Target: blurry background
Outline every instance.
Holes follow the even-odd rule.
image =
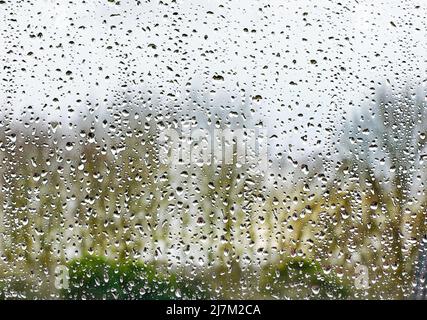
[[[1,237],[0,290],[2,298],[119,298],[123,299],[218,298],[402,298],[411,296],[415,282],[415,264],[420,245],[425,241],[426,77],[426,4],[422,1],[274,1],[225,1],[4,1],[0,1],[2,47],[1,51],[0,130]],[[238,163],[236,155],[232,164],[164,164],[159,157],[159,134],[168,128],[180,131],[191,129],[268,130],[268,170],[259,174],[253,164]]]

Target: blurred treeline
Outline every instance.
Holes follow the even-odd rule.
[[[2,119],[0,140],[1,232],[0,290],[3,298],[152,298],[406,298],[412,291],[413,269],[420,240],[425,233],[425,215],[427,200],[425,184],[426,103],[425,96],[407,91],[393,94],[381,89],[370,105],[352,114],[348,122],[334,131],[331,151],[316,154],[308,159],[271,160],[267,172],[259,173],[255,165],[235,162],[231,164],[166,164],[160,158],[159,132],[168,128],[183,130],[183,126],[194,128],[253,129],[260,125],[252,116],[250,100],[237,107],[205,109],[194,98],[189,107],[157,105],[154,99],[137,99],[127,96],[101,113],[90,108],[83,121],[51,121],[46,125],[34,113],[21,121]],[[359,275],[355,271],[359,265],[367,266],[370,288],[358,288],[355,284]],[[66,266],[69,271],[68,290],[58,286],[55,271],[58,266]]]

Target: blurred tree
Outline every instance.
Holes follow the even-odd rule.
[[[422,169],[422,154],[426,145],[426,112],[425,93],[406,90],[399,94],[393,94],[381,87],[373,104],[364,110],[349,124],[341,138],[344,156],[341,163],[341,167],[351,179],[347,186],[347,193],[360,195],[361,214],[365,216],[357,234],[364,239],[359,238],[358,247],[367,249],[371,248],[370,258],[366,259],[375,267],[375,272],[381,280],[375,283],[383,285],[387,284],[394,296],[402,298],[410,293],[412,266],[417,249],[415,240],[425,233],[425,225],[423,220],[426,195],[420,182]],[[348,214],[353,218],[346,221],[351,225],[357,206],[348,206]],[[377,259],[373,259],[372,252],[377,251]],[[388,290],[381,290],[385,295]],[[360,248],[357,252],[364,252]],[[379,246],[379,250],[373,249]],[[379,262],[380,268],[376,268]]]

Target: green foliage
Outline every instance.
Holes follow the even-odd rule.
[[[419,186],[417,199],[412,199],[411,182],[417,181],[426,145],[424,120],[427,110],[409,97],[389,100],[381,98],[375,106],[364,110],[341,131],[337,140],[340,157],[334,173],[327,176],[320,160],[311,166],[302,165],[303,170],[272,171],[276,178],[274,184],[264,183],[264,178],[251,174],[250,165],[237,165],[236,155],[231,164],[190,166],[181,171],[160,161],[156,133],[161,119],[161,127],[170,127],[185,115],[172,113],[167,117],[140,114],[114,128],[114,134],[108,132],[94,119],[90,127],[81,126],[82,133],[69,141],[75,148],[67,151],[64,131],[56,125],[49,130],[37,126],[38,136],[22,127],[0,127],[0,156],[7,160],[0,169],[0,181],[6,187],[0,198],[4,204],[0,210],[4,227],[2,231],[2,256],[6,272],[0,271],[0,298],[21,298],[60,297],[53,280],[56,263],[63,260],[69,250],[95,253],[94,257],[87,256],[69,263],[71,276],[70,289],[61,291],[62,298],[113,299],[137,299],[204,298],[207,291],[216,298],[338,298],[359,297],[359,292],[348,290],[354,285],[345,283],[330,270],[340,268],[347,279],[354,276],[355,266],[350,258],[356,252],[369,271],[371,283],[365,295],[375,298],[404,298],[411,293],[412,267],[418,245],[402,238],[402,229],[414,240],[426,233],[425,213],[427,205],[423,184]],[[198,271],[198,277],[186,270],[171,276],[159,272],[166,266],[156,267],[142,263],[155,257],[159,240],[166,245],[157,261],[169,261],[169,252],[176,253],[175,243],[181,241],[180,250],[200,250],[205,264]],[[191,254],[173,268],[198,268]],[[291,251],[302,253],[305,259],[284,258]],[[135,252],[145,252],[140,262],[130,262]],[[120,262],[98,257],[106,252],[112,257],[118,257]],[[315,260],[320,259],[333,267],[325,270]],[[261,254],[265,257],[266,268],[259,270]],[[247,116],[239,120],[247,125]],[[179,228],[171,230],[178,222]],[[373,107],[377,116],[372,116]]]
[[[66,299],[131,299],[152,300],[181,299],[199,299],[208,298],[203,287],[197,281],[184,283],[177,280],[177,275],[167,275],[156,271],[155,267],[134,261],[116,262],[100,257],[85,256],[85,257],[71,261],[68,266],[69,270],[69,289],[62,289],[62,297]]]
[[[285,297],[289,298],[308,297],[312,299],[342,299],[349,298],[351,294],[349,286],[339,279],[335,273],[330,270],[326,271],[322,268],[320,264],[311,260],[300,258],[289,258],[279,265],[266,268],[263,279],[263,284],[267,291],[274,296]]]

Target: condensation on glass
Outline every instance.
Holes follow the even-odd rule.
[[[426,298],[426,167],[427,3],[422,0],[340,1],[320,0],[250,1],[21,0],[1,0],[0,5],[0,68],[0,297],[6,299],[379,299]]]

